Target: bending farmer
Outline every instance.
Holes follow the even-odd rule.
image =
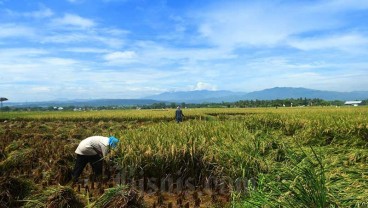
[[[113,136],[109,137],[97,136],[91,136],[81,141],[78,146],[75,152],[77,155],[77,157],[72,177],[74,182],[77,182],[79,177],[87,163],[91,164],[95,176],[99,176],[102,174],[103,162],[104,157],[107,155],[110,149],[116,147],[119,140]]]

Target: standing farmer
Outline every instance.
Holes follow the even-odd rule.
[[[176,121],[177,123],[182,122],[184,114],[183,114],[181,109],[180,106],[178,106],[176,111],[175,114]]]
[[[87,163],[91,164],[95,176],[99,176],[102,174],[103,164],[103,159],[108,153],[110,149],[116,147],[119,140],[113,136],[109,137],[97,136],[91,136],[81,141],[78,146],[75,152],[77,155],[75,166],[72,175],[74,182],[77,182],[79,177]]]

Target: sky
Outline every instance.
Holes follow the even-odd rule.
[[[170,91],[209,90],[227,90],[241,92],[248,92],[275,87],[302,87],[321,90],[342,91],[368,91],[368,0],[256,0],[58,0],[0,0],[0,97],[5,97],[14,102],[46,101],[63,99],[138,98]]]

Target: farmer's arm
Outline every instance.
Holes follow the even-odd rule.
[[[96,153],[102,157],[104,156],[100,146],[99,145],[97,146],[93,144],[91,146]]]
[[[104,158],[107,154],[108,154],[110,149],[109,146],[107,146],[102,143],[100,143],[101,147],[101,151]]]

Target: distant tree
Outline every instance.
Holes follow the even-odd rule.
[[[163,102],[159,102],[161,103],[155,103],[150,106],[150,108],[155,109],[159,109],[166,108],[166,104]]]
[[[1,107],[1,111],[11,111],[11,108],[8,106],[4,106],[6,107]]]
[[[170,104],[170,108],[176,108],[177,106],[178,105],[174,102],[173,102],[171,103]]]
[[[0,109],[2,109],[3,105],[3,101],[7,101],[8,99],[4,97],[0,97]]]
[[[308,101],[306,97],[305,97],[303,101],[303,105],[306,106],[308,105]]]

